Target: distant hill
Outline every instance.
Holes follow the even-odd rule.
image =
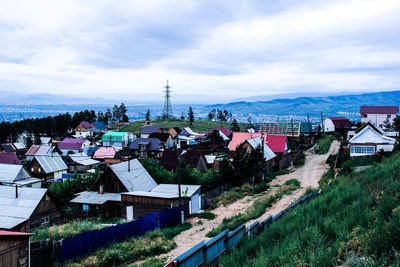
[[[342,114],[342,112],[351,113],[358,113],[361,105],[400,105],[400,91],[391,91],[387,92],[368,93],[357,95],[349,95],[322,97],[301,97],[293,99],[278,99],[267,101],[262,101],[250,102],[246,101],[234,102],[223,104],[209,105],[207,106],[210,110],[214,108],[219,109],[226,109],[234,113],[240,113],[249,112],[257,114],[295,115],[304,115],[317,116],[322,110],[326,116],[336,116]]]

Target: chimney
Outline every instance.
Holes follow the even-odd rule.
[[[15,189],[16,187],[16,198],[18,198],[18,185],[16,185]]]
[[[99,187],[99,194],[104,194],[104,186],[102,183]]]

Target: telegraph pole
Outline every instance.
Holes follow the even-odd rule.
[[[261,181],[264,181],[264,161],[265,157],[264,152],[264,143],[265,143],[264,139],[263,122],[261,122],[261,146],[262,152],[261,169]]]
[[[321,124],[323,136],[325,136],[325,130],[324,125],[323,114],[321,110]]]

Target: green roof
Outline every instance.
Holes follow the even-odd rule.
[[[311,123],[303,122],[301,124],[301,133],[308,133],[312,132],[312,125]]]
[[[102,141],[122,141],[124,136],[125,135],[130,133],[126,132],[106,132],[102,137]]]

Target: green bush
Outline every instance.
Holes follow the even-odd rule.
[[[215,219],[216,215],[215,214],[211,212],[205,211],[206,212],[196,213],[189,215],[189,217],[195,217],[204,219],[211,220]]]
[[[285,185],[292,186],[294,186],[298,188],[299,186],[300,188],[300,182],[296,179],[291,179],[287,181],[286,180]]]
[[[326,154],[329,150],[331,144],[334,139],[335,141],[335,137],[332,135],[326,135],[318,140],[317,143],[319,147],[318,155],[319,154]]]

